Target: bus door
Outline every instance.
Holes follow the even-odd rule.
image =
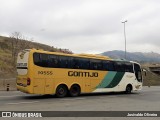
[[[140,73],[142,73],[141,70],[141,69],[139,65],[134,63],[134,69],[136,78],[138,82],[142,82],[142,74]]]

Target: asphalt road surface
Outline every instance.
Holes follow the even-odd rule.
[[[56,98],[55,96],[51,96],[31,95],[27,94],[17,91],[0,91],[0,111],[160,111],[160,86],[155,87],[151,86],[152,87],[143,87],[143,90],[136,92],[131,93],[133,94],[115,93],[111,93],[91,94],[87,94],[81,95],[78,97],[74,97]],[[89,117],[86,119],[100,119],[98,118],[89,118]],[[114,118],[114,119],[118,119],[120,118]],[[122,118],[120,119],[125,119],[126,118]],[[54,118],[50,118],[48,119],[52,119]],[[64,118],[62,119],[66,119],[68,118]],[[71,118],[69,119],[73,119],[75,118]],[[140,118],[138,119],[142,119],[144,118]],[[1,117],[0,120],[2,119]],[[45,119],[47,118],[42,118]],[[59,119],[61,118],[56,118]],[[77,118],[80,119],[82,118]],[[105,119],[107,118],[102,118]],[[153,118],[156,119],[158,118]]]

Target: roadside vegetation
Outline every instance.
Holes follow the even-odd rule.
[[[0,36],[0,79],[3,78],[8,78],[15,77],[16,75],[16,61],[18,52],[24,49],[30,49],[34,48],[37,49],[41,49],[54,52],[61,52],[65,53],[72,54],[72,51],[71,51],[67,49],[55,48],[54,46],[50,46],[34,42],[32,38],[30,38],[26,37],[19,32],[15,32],[11,34],[10,37],[8,37]]]

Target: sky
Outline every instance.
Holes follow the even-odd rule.
[[[36,42],[45,44],[59,48],[65,48],[70,50],[76,53],[87,53],[96,54],[101,53],[106,51],[119,50],[125,50],[124,27],[123,21],[128,20],[125,24],[127,49],[128,52],[155,52],[160,53],[160,0],[0,0],[0,36],[10,36],[14,32],[19,32],[28,38],[32,38]]]

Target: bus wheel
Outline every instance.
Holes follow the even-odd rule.
[[[72,85],[69,91],[70,96],[75,97],[79,95],[81,91],[79,85],[73,84],[75,85]]]
[[[126,94],[130,94],[132,90],[132,84],[131,86],[130,84],[126,86],[126,91],[125,92]]]
[[[64,85],[59,85],[56,90],[56,96],[60,98],[61,98],[66,96],[68,91],[66,86]]]

